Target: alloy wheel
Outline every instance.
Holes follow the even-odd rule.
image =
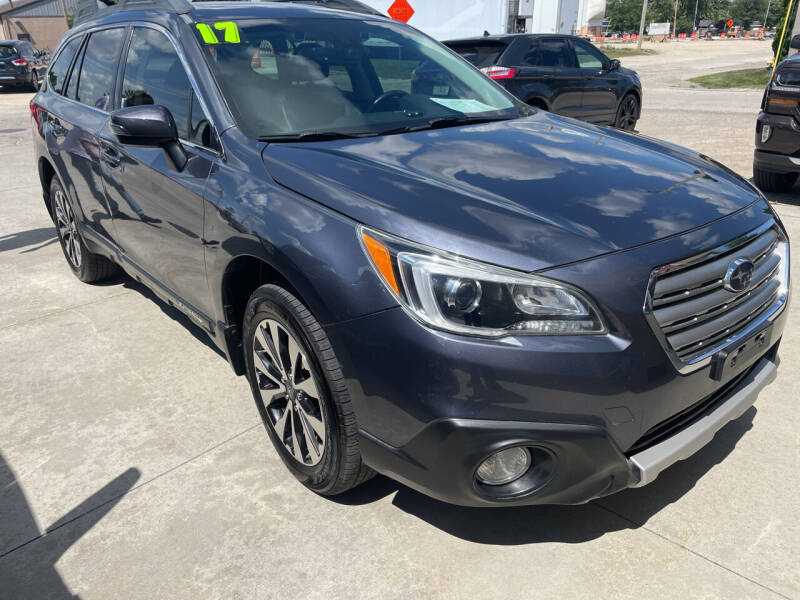
[[[307,356],[300,344],[284,326],[272,319],[264,319],[256,326],[252,352],[256,383],[270,425],[289,454],[299,463],[306,466],[313,466],[319,463],[323,456],[326,443],[326,420],[320,393],[321,388],[314,376]]]
[[[636,99],[632,96],[627,96],[624,101],[620,109],[620,115],[618,121],[618,128],[628,131],[633,131],[637,121],[637,111],[638,105]]]
[[[55,203],[56,223],[63,248],[72,267],[80,269],[82,261],[82,256],[80,240],[75,220],[74,214],[62,190],[55,191]]]

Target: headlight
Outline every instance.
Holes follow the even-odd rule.
[[[603,334],[607,331],[598,310],[586,295],[569,285],[544,278],[466,259],[412,243],[362,226],[358,231],[359,238],[372,266],[384,283],[405,309],[430,326],[452,332],[492,337],[526,334],[549,335]]]

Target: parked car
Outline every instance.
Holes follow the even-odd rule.
[[[47,69],[47,53],[36,49],[29,41],[11,40],[0,40],[0,86],[27,86],[35,91],[39,89],[40,83]]]
[[[705,445],[724,424],[744,412],[776,374],[777,354],[788,312],[789,252],[786,230],[758,189],[708,158],[672,145],[532,109],[435,41],[391,19],[309,6],[243,2],[197,3],[125,1],[82,20],[61,39],[44,86],[31,103],[35,156],[44,196],[69,268],[83,282],[97,282],[121,268],[185,314],[221,349],[237,374],[246,375],[268,435],[288,470],[312,491],[327,495],[343,493],[378,471],[444,501],[477,506],[581,502],[652,481],[662,470]],[[447,74],[434,86],[414,77],[435,72]],[[256,70],[251,64],[258,50],[270,51]]]
[[[794,186],[800,173],[800,54],[794,54],[785,59],[775,67],[772,77],[766,88],[756,126],[754,161],[753,168],[755,184],[764,192],[787,192]],[[800,50],[800,34],[791,39],[790,47]]]
[[[532,106],[555,113],[604,125],[611,125],[624,130],[634,130],[640,115],[642,99],[641,85],[637,74],[632,70],[621,67],[619,60],[609,58],[591,43],[576,36],[528,34],[510,34],[443,42],[517,97]]]

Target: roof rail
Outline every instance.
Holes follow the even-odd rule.
[[[175,14],[189,13],[192,9],[192,4],[187,0],[119,0],[115,2],[111,0],[78,0],[74,18],[73,26],[77,26],[91,19],[105,15],[128,10],[141,10],[154,9],[166,11]]]

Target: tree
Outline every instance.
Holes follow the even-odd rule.
[[[776,56],[773,64],[777,64],[787,56],[789,48],[789,44],[791,37],[791,30],[796,18],[799,0],[795,0],[792,7],[791,14],[786,15],[792,0],[784,0],[782,4],[782,11],[778,14],[782,15],[779,19],[776,25],[777,31],[772,47],[774,53],[777,53],[780,40],[780,36],[786,21],[786,31],[781,49],[780,56]]]

